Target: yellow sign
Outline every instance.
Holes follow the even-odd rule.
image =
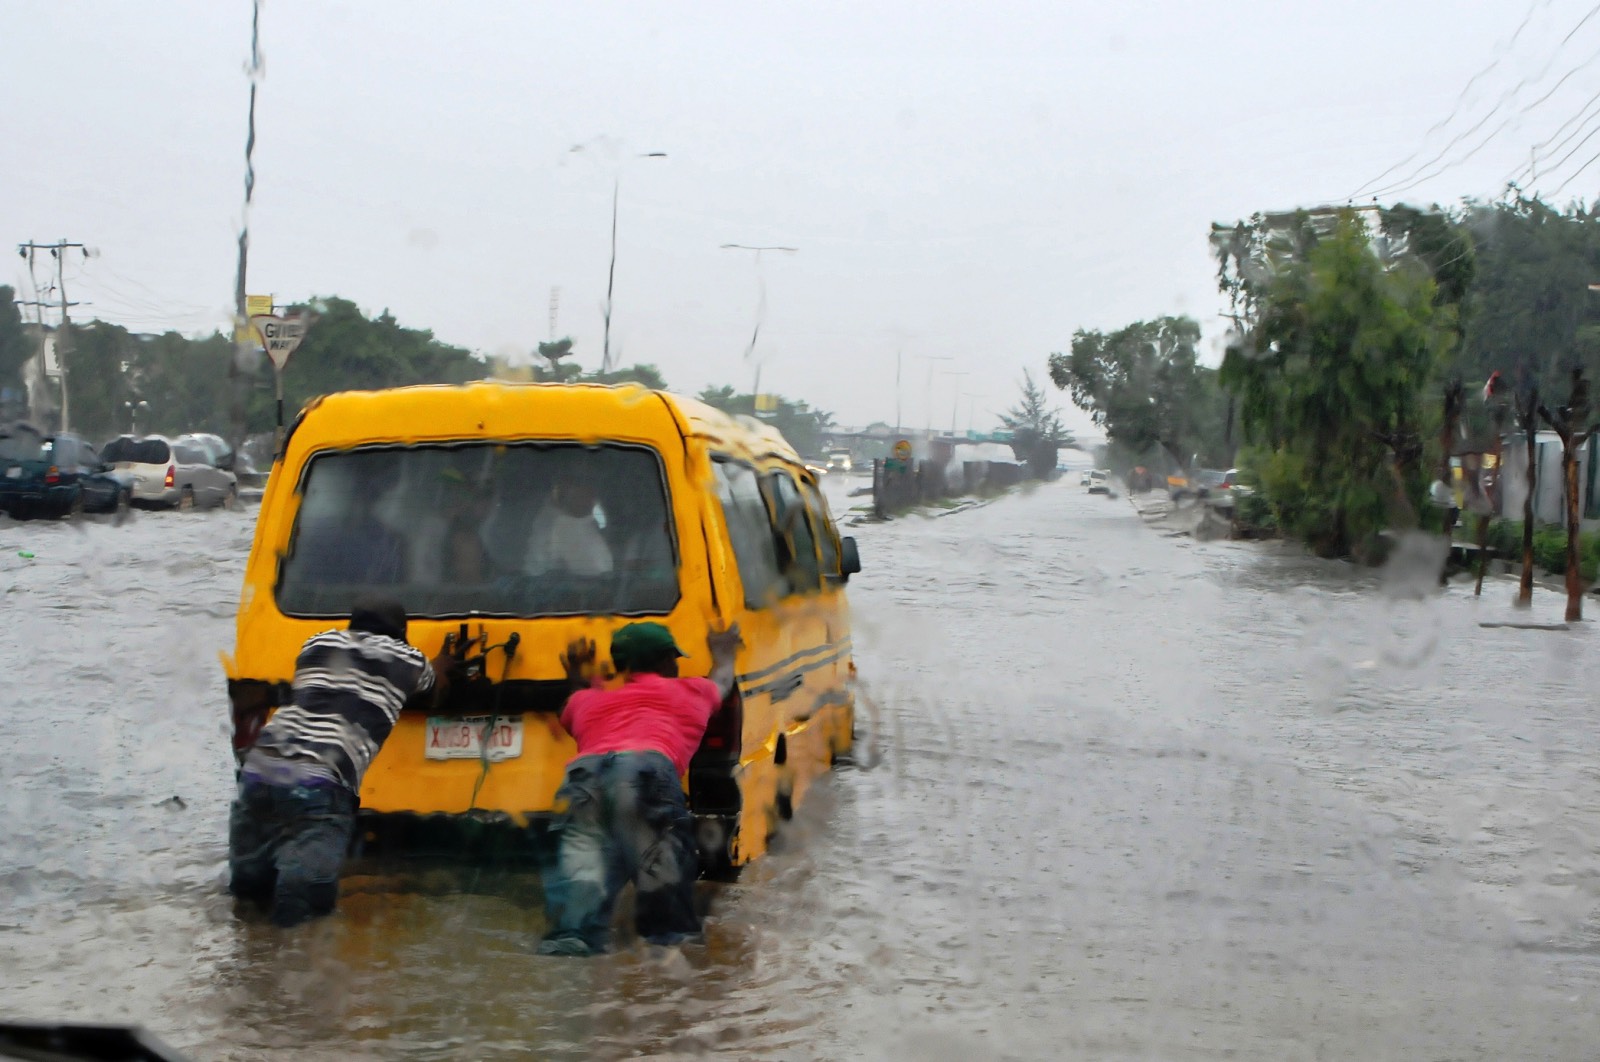
[[[893,450],[893,454],[896,460],[904,462],[909,461],[912,455],[912,446],[909,440],[901,439],[894,444]]]
[[[768,413],[775,413],[778,408],[778,399],[776,395],[770,394],[756,394],[754,401],[754,408],[757,414]]]
[[[273,314],[274,298],[270,295],[247,295],[245,321],[236,323],[234,338],[235,343],[260,343],[260,338],[254,326],[250,323],[250,319],[260,316],[269,316]]]

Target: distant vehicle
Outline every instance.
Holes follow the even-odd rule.
[[[1088,487],[1091,483],[1093,472],[1091,469],[1084,469],[1081,474],[1080,481],[1080,486]]]
[[[208,460],[214,467],[229,471],[235,471],[236,456],[231,446],[222,438],[214,434],[204,433],[187,433],[177,437],[174,442],[195,446],[206,453]]]
[[[1105,494],[1110,494],[1109,472],[1097,469],[1087,472],[1087,480],[1088,492],[1092,494],[1100,493]]]
[[[1240,471],[1234,468],[1221,473],[1216,483],[1206,488],[1201,496],[1215,508],[1229,510],[1233,508],[1237,499],[1255,493],[1251,487],[1240,482]]]
[[[193,443],[166,439],[161,436],[134,437],[122,436],[105,444],[100,457],[115,470],[129,473],[133,476],[132,501],[136,504],[190,509],[198,507],[231,507],[237,500],[237,480],[233,473],[216,465],[209,451]]]
[[[835,450],[829,452],[827,456],[827,472],[846,474],[853,470],[853,462],[849,452],[845,450]]]
[[[124,513],[132,506],[132,495],[135,478],[131,472],[116,469],[102,463],[96,473],[82,479],[82,510],[88,513]]]
[[[1197,469],[1191,472],[1180,471],[1168,476],[1167,482],[1170,497],[1176,502],[1189,498],[1205,498],[1223,482],[1226,473],[1217,470]]]
[[[64,516],[85,511],[115,511],[126,499],[130,485],[104,467],[92,444],[72,433],[43,434],[25,423],[0,431],[0,509],[15,518]]]

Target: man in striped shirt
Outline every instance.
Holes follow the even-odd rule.
[[[230,892],[270,907],[274,923],[290,926],[331,911],[336,903],[339,871],[353,831],[362,777],[409,699],[432,691],[437,699],[446,683],[449,657],[443,654],[432,663],[405,641],[407,621],[403,606],[391,599],[369,595],[355,602],[347,630],[330,630],[307,639],[297,660],[292,703],[279,707],[242,760],[238,794],[231,808],[229,842]]]

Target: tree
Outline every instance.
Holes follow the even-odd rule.
[[[1580,366],[1571,369],[1571,380],[1568,403],[1553,411],[1540,404],[1538,412],[1557,434],[1562,444],[1562,463],[1567,541],[1565,578],[1568,597],[1565,618],[1569,623],[1581,620],[1584,589],[1580,558],[1580,487],[1578,473],[1578,454],[1594,430],[1589,423],[1591,409],[1588,383]]]
[[[93,320],[87,326],[74,326],[72,341],[66,355],[67,376],[69,381],[72,431],[97,441],[116,434],[127,427],[127,402],[137,400],[132,389],[129,370],[136,355],[137,342],[124,327]]]
[[[820,457],[824,430],[833,423],[833,416],[825,411],[811,409],[806,401],[775,396],[776,407],[759,415],[760,419],[772,425],[801,456]],[[707,387],[696,396],[698,400],[731,415],[757,417],[755,395],[738,393],[730,384],[719,387]]]
[[[1521,390],[1532,388],[1546,394],[1559,393],[1576,367],[1591,377],[1600,372],[1600,302],[1586,289],[1600,274],[1600,210],[1578,206],[1562,210],[1519,194],[1506,201],[1489,204],[1469,202],[1454,212],[1397,207],[1382,213],[1382,230],[1394,253],[1410,254],[1429,268],[1437,285],[1436,302],[1457,307],[1462,340],[1439,366],[1440,378],[1486,379],[1496,372],[1518,379]],[[1463,424],[1470,436],[1494,431],[1491,405],[1466,407]]]
[[[1049,359],[1049,375],[1057,387],[1068,391],[1074,404],[1087,413],[1119,450],[1139,458],[1159,446],[1179,466],[1187,469],[1195,452],[1224,465],[1232,459],[1227,439],[1226,399],[1217,382],[1215,371],[1198,365],[1195,348],[1200,336],[1199,324],[1186,317],[1166,317],[1134,323],[1109,334],[1079,329],[1073,336],[1070,355],[1056,352]]]
[[[1540,404],[1538,388],[1523,386],[1516,397],[1516,421],[1523,435],[1526,463],[1522,532],[1522,563],[1517,604],[1523,607],[1531,606],[1534,567],[1534,504],[1538,482],[1538,450],[1536,439]]]
[[[573,341],[570,336],[561,339],[538,343],[537,354],[546,359],[552,370],[556,370],[559,365],[560,359],[571,355],[573,348]]]
[[[1258,457],[1263,488],[1283,525],[1325,556],[1364,551],[1395,512],[1414,514],[1423,492],[1423,392],[1456,339],[1454,307],[1437,302],[1438,289],[1426,265],[1407,255],[1387,262],[1376,253],[1364,224],[1352,209],[1314,223],[1303,215],[1283,230],[1221,247],[1223,289],[1234,295],[1239,331],[1224,358],[1220,380],[1237,398],[1245,437],[1263,447]]]
[[[1012,449],[1018,459],[1026,464],[1031,477],[1044,478],[1055,469],[1058,450],[1062,446],[1070,446],[1075,440],[1062,424],[1059,414],[1049,405],[1045,389],[1034,382],[1029,371],[1025,368],[1019,403],[1001,415],[1002,424],[1012,432]]]
[[[609,372],[601,371],[577,376],[577,381],[611,385],[629,383],[635,383],[652,390],[667,390],[668,386],[659,369],[654,364],[637,364]]]
[[[15,292],[11,287],[0,285],[0,398],[4,398],[3,391],[20,392],[23,388],[22,367],[35,352],[35,344],[30,340],[20,310],[15,301]]]
[[[376,389],[423,383],[459,384],[483,377],[486,366],[467,350],[438,341],[430,330],[404,327],[385,309],[375,318],[367,318],[353,301],[329,296],[290,311],[310,311],[314,316],[303,343],[295,352],[284,373],[286,410],[298,410],[309,398],[338,391]],[[268,430],[274,421],[270,366],[263,356],[255,374],[249,419],[253,430]]]

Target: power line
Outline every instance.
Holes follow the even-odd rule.
[[[1423,134],[1423,141],[1450,124],[1461,110],[1471,89],[1477,82],[1497,68],[1505,54],[1512,46],[1540,7],[1547,6],[1553,0],[1535,0],[1526,13],[1511,38],[1499,47],[1496,55],[1489,64],[1471,77],[1460,92],[1450,113]],[[1356,189],[1348,198],[1354,199],[1395,171],[1408,164],[1421,154],[1423,149],[1419,147],[1416,151],[1388,168]]]
[[[1552,198],[1558,195],[1574,180],[1583,173],[1598,160],[1600,160],[1600,153],[1593,156],[1586,162],[1551,193]],[[1600,131],[1599,127],[1596,131]]]
[[[1508,174],[1501,184],[1506,185],[1520,184],[1524,178],[1535,175],[1537,164],[1554,152],[1543,151],[1576,122],[1580,127],[1560,143],[1552,150],[1560,150],[1583,130],[1582,122],[1596,103],[1600,103],[1600,93],[1596,93],[1577,114],[1570,118],[1559,127],[1546,140],[1534,145],[1530,152],[1530,163]]]
[[[1575,26],[1552,52],[1537,74],[1524,78],[1500,96],[1493,107],[1470,128],[1454,137],[1431,159],[1414,170],[1408,177],[1379,188],[1371,193],[1374,197],[1399,194],[1442,174],[1472,158],[1515,120],[1525,115],[1551,97],[1559,85],[1600,58],[1600,52],[1569,70],[1545,95],[1504,120],[1480,143],[1465,154],[1434,170],[1428,170],[1446,157],[1454,146],[1480,129],[1528,86],[1540,82],[1548,75],[1563,47],[1584,24],[1600,10],[1598,5]]]
[[[1600,4],[1596,4],[1570,29],[1552,51],[1537,74],[1524,78],[1501,95],[1492,107],[1469,128],[1453,137],[1429,159],[1412,169],[1407,176],[1374,188],[1386,175],[1408,164],[1423,153],[1420,149],[1358,189],[1350,198],[1366,193],[1374,197],[1395,195],[1407,191],[1468,161],[1510,126],[1513,119],[1522,117],[1552,98],[1561,85],[1600,58],[1600,52],[1569,70],[1542,96],[1496,126],[1484,140],[1459,157],[1445,161],[1452,149],[1484,127],[1527,87],[1545,80],[1562,50],[1590,20],[1600,13]],[[1467,94],[1475,82],[1499,65],[1509,47],[1526,26],[1534,13],[1531,9],[1516,32],[1491,64],[1471,79],[1448,117],[1424,134],[1424,141],[1436,131],[1450,124],[1462,110]]]
[[[1589,133],[1551,168],[1558,170],[1563,166],[1590,140],[1596,135],[1600,133],[1600,125],[1596,125]],[[1558,192],[1570,182],[1571,177],[1556,190]]]

